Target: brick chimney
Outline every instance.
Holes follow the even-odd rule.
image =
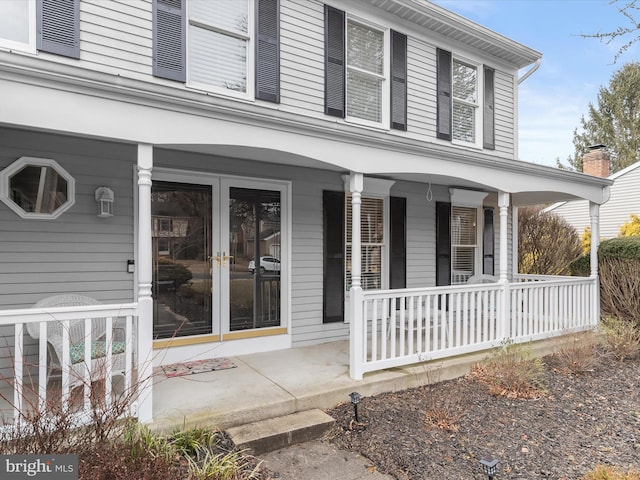
[[[599,144],[588,147],[589,151],[583,156],[583,173],[604,178],[609,177],[610,173],[610,156],[604,145]]]

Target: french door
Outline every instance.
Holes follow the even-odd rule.
[[[161,340],[177,337],[204,336],[213,341],[259,335],[262,329],[283,326],[283,295],[282,280],[287,259],[283,257],[286,222],[283,206],[286,196],[286,185],[282,184],[244,179],[164,174],[155,174],[152,189],[152,221],[154,324],[154,339]]]

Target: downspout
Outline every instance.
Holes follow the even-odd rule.
[[[541,63],[541,58],[538,58],[530,69],[518,79],[518,85],[519,85],[523,82],[536,71],[539,67]]]

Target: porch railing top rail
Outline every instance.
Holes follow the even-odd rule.
[[[362,293],[366,299],[397,297],[431,294],[445,294],[481,290],[500,290],[502,285],[498,283],[486,283],[484,284],[465,284],[449,286],[443,286],[421,287],[396,289],[376,290],[363,290]]]
[[[514,274],[514,280],[519,281],[552,281],[556,280],[561,281],[568,281],[584,279],[589,279],[590,277],[575,276],[557,275],[550,275],[528,274],[519,274]]]
[[[41,308],[30,308],[6,310],[0,310],[0,326],[7,325],[21,324],[35,322],[69,320],[82,320],[93,317],[118,317],[131,315],[138,316],[138,304],[134,302],[132,303],[108,304],[84,306]]]

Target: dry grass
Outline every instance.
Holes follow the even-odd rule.
[[[599,465],[593,470],[587,473],[581,480],[640,480],[640,473],[634,469],[630,469],[626,472],[620,469],[615,467]]]
[[[636,358],[640,353],[640,328],[633,322],[614,317],[606,317],[602,319],[601,328],[607,353],[620,361]]]
[[[562,346],[558,352],[551,356],[554,368],[558,371],[565,374],[581,374],[594,371],[600,364],[602,360],[601,346],[603,339],[597,332],[589,331],[570,336],[568,341]]]
[[[483,361],[473,366],[469,377],[474,380],[488,385],[490,394],[497,396],[504,396],[510,398],[538,398],[546,394],[545,381],[545,367],[542,359],[533,356],[530,347],[506,341],[501,347],[496,349],[492,354]]]

